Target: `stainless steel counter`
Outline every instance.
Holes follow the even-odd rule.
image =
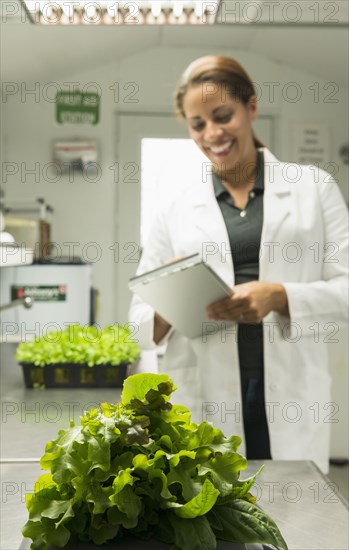
[[[43,454],[45,445],[49,440],[55,438],[59,429],[67,427],[71,417],[78,422],[83,410],[103,401],[115,402],[119,400],[120,390],[104,390],[88,389],[82,390],[54,389],[42,391],[28,390],[24,388],[21,371],[13,359],[14,346],[1,344],[0,348],[1,354],[1,392],[2,396],[1,447],[2,457],[1,462],[1,550],[18,550],[21,542],[20,528],[26,521],[25,493],[31,491],[35,481],[40,474],[39,457]],[[259,504],[277,523],[291,550],[349,550],[348,525],[348,510],[344,499],[338,494],[336,486],[323,476],[311,462],[277,461],[266,461],[264,470],[259,477],[253,491]],[[250,461],[246,476],[258,469],[260,462]]]

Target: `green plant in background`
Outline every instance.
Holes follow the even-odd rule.
[[[153,537],[167,543],[175,544],[180,550],[215,550],[218,539],[249,543],[268,543],[285,550],[287,546],[274,521],[254,504],[255,500],[250,491],[259,472],[245,480],[239,479],[239,472],[247,467],[247,460],[236,451],[242,440],[236,436],[226,437],[209,422],[191,423],[189,410],[182,405],[171,405],[169,399],[172,392],[176,389],[168,375],[146,374],[133,375],[125,381],[120,402],[115,405],[104,403],[81,418],[81,425],[76,427],[72,421],[69,429],[59,431],[58,438],[48,443],[41,461],[41,469],[49,471],[37,479],[33,493],[26,496],[29,518],[22,531],[24,536],[33,539],[31,550],[43,550],[47,543],[63,547],[71,540],[91,541],[97,545],[113,540],[116,548],[119,538],[126,534],[145,539]]]
[[[16,352],[16,359],[21,363],[29,363],[39,366],[64,363],[85,364],[89,366],[100,365],[118,365],[122,363],[132,363],[139,359],[140,353],[139,346],[132,339],[129,325],[110,325],[102,329],[93,325],[84,327],[77,324],[68,326],[65,330],[48,332],[45,336],[30,342],[24,342],[19,345]]]

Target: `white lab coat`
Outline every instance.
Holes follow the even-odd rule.
[[[274,459],[299,460],[312,459],[326,473],[328,466],[331,422],[336,421],[336,406],[331,404],[331,379],[329,355],[335,343],[338,327],[348,320],[348,225],[347,208],[336,183],[327,173],[312,167],[284,163],[277,160],[268,149],[263,149],[265,166],[264,219],[260,250],[260,280],[283,283],[287,291],[290,319],[273,312],[264,318],[264,350],[265,396],[270,438],[271,454]],[[209,321],[202,337],[190,340],[172,329],[168,339],[167,350],[161,364],[161,371],[169,374],[178,388],[171,401],[189,406],[194,421],[209,420],[227,436],[234,434],[243,436],[243,428],[237,344],[237,326],[233,322],[220,331],[217,324]],[[207,168],[193,181],[189,181],[184,193],[174,194],[162,201],[138,269],[138,273],[153,269],[173,258],[199,253],[230,286],[234,286],[234,272],[227,230],[213,190],[212,177],[203,175]],[[138,325],[137,337],[141,346],[146,349],[153,347],[153,309],[134,295],[130,309],[129,320]],[[182,304],[189,316],[191,303]],[[245,452],[243,444],[239,451]]]

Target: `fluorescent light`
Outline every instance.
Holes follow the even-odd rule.
[[[116,1],[102,0],[21,0],[22,4],[26,6],[27,11],[30,15],[33,22],[43,24],[132,24],[136,23],[141,24],[201,24],[214,23],[221,0],[204,1],[200,0],[135,0],[131,1],[123,0]]]
[[[183,2],[179,0],[177,0],[174,4],[173,11],[174,15],[179,18],[182,15],[183,11]]]
[[[151,2],[151,9],[152,15],[156,18],[160,17],[162,5],[161,4],[161,0],[155,0]]]
[[[204,9],[204,2],[201,0],[196,0],[195,5],[195,13],[198,18],[202,18]]]

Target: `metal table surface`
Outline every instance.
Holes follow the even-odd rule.
[[[41,473],[38,458],[42,456],[46,442],[56,437],[58,430],[69,426],[69,418],[73,418],[78,422],[83,410],[104,401],[117,402],[120,396],[120,390],[106,389],[66,389],[39,391],[24,389],[22,374],[13,357],[14,347],[3,343],[0,347],[2,367],[0,371],[2,403],[1,436],[1,527],[0,550],[18,550],[22,539],[20,529],[27,519],[27,511],[25,505],[25,493],[32,491],[34,483]],[[252,491],[255,495],[258,503],[277,523],[291,550],[349,550],[347,504],[338,492],[335,484],[329,481],[311,462],[301,461],[265,461],[265,467]],[[261,464],[259,461],[249,461],[249,469],[241,474],[242,478],[255,472]]]

